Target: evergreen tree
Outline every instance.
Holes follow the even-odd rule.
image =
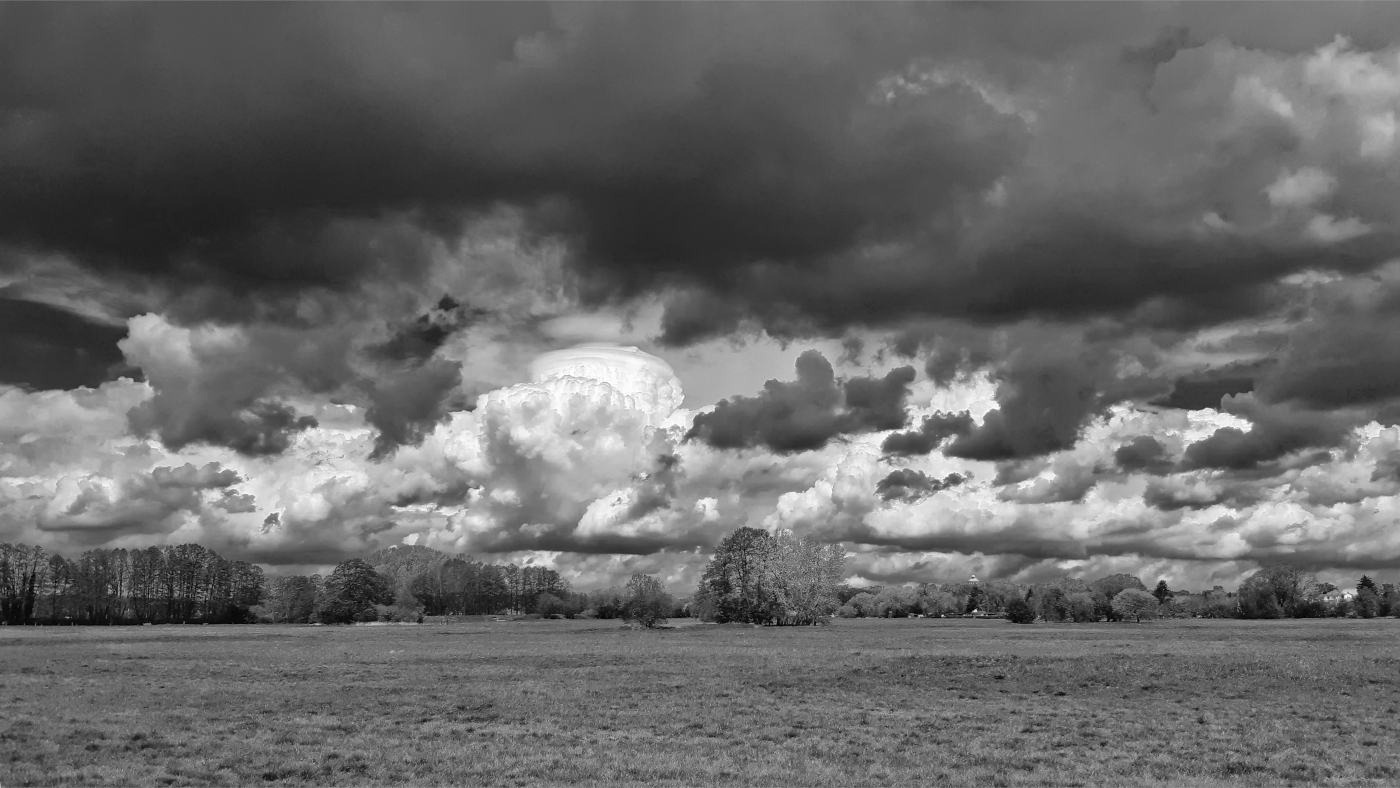
[[[1357,584],[1356,588],[1359,593],[1364,590],[1369,590],[1375,593],[1379,593],[1376,583],[1367,575],[1363,574]]]
[[[1159,604],[1164,603],[1175,596],[1169,588],[1167,583],[1164,579],[1159,581],[1152,594],[1158,600]]]

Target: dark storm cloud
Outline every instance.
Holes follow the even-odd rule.
[[[943,230],[928,233],[925,218],[962,211],[1019,162],[1031,134],[1020,117],[986,100],[979,83],[945,82],[878,100],[877,83],[942,47],[975,52],[947,23],[972,24],[986,40],[990,80],[1018,61],[996,46],[1003,36],[1017,48],[1028,43],[979,22],[984,12],[885,6],[875,14],[843,7],[571,9],[394,7],[122,7],[9,10],[0,93],[6,126],[0,237],[27,248],[65,252],[90,265],[131,267],[261,291],[346,286],[367,277],[416,275],[425,265],[421,233],[451,235],[463,215],[505,202],[527,208],[535,231],[568,239],[596,297],[685,283],[703,294],[671,303],[664,334],[677,343],[732,329],[740,313],[792,330],[822,330],[930,313],[997,319],[1123,312],[1155,296],[1181,297],[1245,286],[1299,267],[1303,255],[1265,247],[1129,232],[1114,216],[1030,214],[1023,231],[971,247]],[[1154,52],[1152,23],[1121,21],[1124,53]],[[859,259],[871,243],[904,243],[913,255],[883,262]],[[698,309],[705,293],[722,294],[729,309]],[[707,36],[726,43],[709,52],[694,47]],[[1210,259],[1215,277],[1188,276]],[[631,90],[614,90],[617,74],[630,74]],[[954,246],[967,246],[973,258],[949,256]],[[1009,30],[1024,21],[993,13]]]
[[[1097,321],[1082,325],[1026,321],[991,331],[955,321],[941,321],[908,328],[892,337],[890,348],[903,357],[927,352],[929,377],[944,387],[975,373],[987,374],[997,385],[996,408],[986,413],[979,425],[944,416],[924,424],[920,431],[892,436],[888,448],[920,450],[939,435],[956,437],[942,449],[946,456],[989,461],[1020,460],[1044,456],[1073,447],[1083,427],[1114,404],[1165,392],[1169,385],[1158,372],[1162,350],[1155,335],[1142,336],[1114,321]]]
[[[998,407],[988,412],[980,425],[956,438],[944,451],[948,456],[980,460],[1004,460],[1041,455],[1072,448],[1085,422],[1108,405],[1096,384],[1104,373],[1093,369],[1098,360],[1082,357],[1027,358],[1006,367],[997,395]]]
[[[1327,449],[1340,444],[1360,419],[1356,414],[1337,414],[1293,409],[1287,407],[1261,405],[1251,394],[1228,396],[1224,401],[1225,410],[1249,419],[1253,424],[1248,431],[1233,427],[1218,428],[1211,436],[1187,446],[1181,462],[1182,469],[1191,470],[1211,468],[1238,471],[1249,471],[1298,451],[1311,448]]]
[[[905,403],[915,373],[912,367],[901,367],[891,371],[882,378],[864,377],[838,381],[830,362],[818,351],[810,350],[803,353],[796,362],[797,380],[792,382],[769,380],[760,394],[754,397],[736,396],[718,403],[713,411],[697,415],[686,439],[697,439],[715,448],[728,449],[763,446],[780,453],[806,451],[820,448],[839,435],[894,429],[903,426],[906,420]]]
[[[420,444],[425,436],[449,417],[451,410],[471,410],[463,398],[452,396],[462,382],[461,368],[457,363],[432,357],[439,347],[456,333],[465,329],[486,314],[485,310],[471,308],[445,294],[432,308],[412,322],[398,327],[388,341],[368,348],[368,357],[387,365],[367,384],[369,404],[365,419],[378,430],[371,459],[378,460],[390,456],[399,446]]]
[[[1151,474],[1163,474],[1171,471],[1173,463],[1164,446],[1152,436],[1139,436],[1115,450],[1114,457],[1118,466],[1126,471],[1135,472],[1139,471]]]
[[[371,459],[383,459],[400,446],[421,443],[425,435],[449,416],[443,405],[448,394],[461,384],[461,367],[456,363],[438,359],[386,376],[372,387],[369,395],[371,404],[366,413],[366,420],[378,430]]]
[[[434,238],[452,240],[467,216],[504,205],[522,210],[531,232],[565,241],[586,298],[605,300],[661,289],[669,293],[662,338],[677,344],[727,332],[752,319],[777,334],[824,333],[936,314],[987,322],[1114,315],[1145,321],[1208,322],[1258,310],[1261,287],[1306,266],[1362,271],[1395,250],[1387,228],[1323,247],[1272,237],[1198,232],[1201,215],[1244,194],[1255,203],[1287,139],[1272,127],[1228,146],[1163,206],[1108,145],[1085,173],[1123,172],[1121,190],[1089,179],[1063,200],[1050,147],[1105,133],[1075,100],[1101,109],[1108,128],[1146,129],[1126,144],[1161,150],[1153,118],[1193,109],[1174,94],[1212,76],[1189,67],[1214,56],[1200,42],[1231,39],[1287,54],[1327,43],[1341,29],[1369,42],[1384,11],[1356,6],[1307,26],[1253,29],[1225,10],[984,9],[936,5],[845,6],[227,5],[7,7],[0,32],[0,241],[33,251],[63,253],[99,270],[133,269],[203,287],[203,296],[182,300],[182,319],[248,319],[260,299],[324,288],[345,290],[367,279],[417,280],[429,264]],[[978,434],[959,449],[982,457],[1033,452],[1064,443],[1063,436],[1025,437],[1017,414],[1004,409],[998,434]],[[1071,90],[1043,74],[1090,50],[1098,56],[1065,107],[1043,106],[1037,89]],[[382,352],[423,356],[429,346],[405,336]]]
[[[444,295],[430,310],[409,324],[398,327],[391,338],[383,343],[369,348],[369,354],[373,357],[390,361],[426,361],[453,334],[467,327],[484,315],[486,311],[465,306],[449,295]]]
[[[1392,264],[1369,276],[1330,282],[1316,287],[1312,295],[1312,312],[1288,337],[1276,364],[1261,376],[1258,394],[1264,401],[1292,403],[1302,407],[1327,410],[1353,406],[1381,406],[1400,397],[1400,266]]]
[[[126,365],[116,343],[126,335],[126,329],[94,322],[64,309],[24,300],[14,300],[0,295],[0,384],[9,384],[36,389],[70,389],[82,386],[94,387],[122,375],[139,378],[140,372]]]
[[[971,415],[964,411],[955,414],[939,412],[924,418],[919,429],[915,431],[900,432],[889,435],[882,444],[881,449],[884,454],[896,456],[909,456],[926,455],[935,449],[947,438],[968,433],[974,425]]]
[[[1233,375],[1212,375],[1195,378],[1178,378],[1168,396],[1155,400],[1152,404],[1171,408],[1191,410],[1208,409],[1219,409],[1223,396],[1250,392],[1254,390],[1255,380],[1253,376]]]
[[[879,481],[876,486],[876,492],[884,501],[896,501],[911,502],[919,500],[939,491],[962,484],[968,478],[962,474],[951,473],[939,480],[921,471],[909,469],[897,469]]]
[[[1041,504],[1079,502],[1097,483],[1102,470],[1094,465],[1084,465],[1066,461],[1055,463],[1053,476],[1047,479],[1039,478],[1024,486],[1009,484],[998,492],[998,500],[1027,504]]]
[[[297,415],[294,409],[282,402],[266,400],[253,401],[240,409],[226,412],[198,411],[189,414],[190,420],[175,422],[162,418],[157,400],[153,399],[132,409],[129,419],[132,429],[138,435],[156,435],[166,447],[176,450],[192,444],[204,443],[228,447],[241,454],[252,456],[276,455],[285,452],[297,433],[316,427],[319,423],[314,417]]]
[[[344,284],[391,269],[411,276],[422,259],[394,246],[396,233],[380,220],[401,217],[429,231],[450,233],[461,213],[505,202],[535,207],[539,231],[575,239],[580,257],[624,291],[652,285],[675,273],[696,277],[763,260],[810,260],[851,246],[864,236],[901,233],[969,188],[990,184],[1007,132],[973,94],[949,95],[938,110],[882,111],[867,100],[877,77],[903,67],[932,29],[917,13],[893,9],[869,18],[850,9],[701,10],[697,8],[361,7],[332,10],[311,6],[221,6],[6,9],[0,78],[5,178],[0,189],[0,237],[24,248],[67,252],[93,266],[134,267],[167,276],[215,276],[237,286],[272,289]],[[702,55],[695,42],[738,30],[761,37],[757,48],[736,41]],[[881,47],[862,46],[866,36],[880,36]],[[619,73],[636,84],[617,90]]]

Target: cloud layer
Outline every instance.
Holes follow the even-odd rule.
[[[1384,525],[1396,487],[1400,365],[1396,187],[1400,172],[1400,10],[1380,3],[1281,7],[1266,20],[1233,6],[686,5],[4,7],[0,15],[0,539],[70,546],[200,540],[224,554],[288,567],[320,565],[410,537],[445,548],[574,565],[589,584],[641,567],[689,584],[717,536],[744,523],[810,529],[851,543],[854,572],[873,581],[1133,570],[1203,583],[1236,577],[1261,560],[1293,560],[1322,571],[1400,568],[1400,549]],[[724,394],[687,402],[683,389]]]

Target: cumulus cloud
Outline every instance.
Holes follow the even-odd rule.
[[[768,381],[762,393],[754,397],[737,396],[717,404],[712,412],[698,414],[686,438],[700,440],[716,448],[730,449],[763,446],[780,453],[817,450],[839,435],[901,428],[906,422],[905,400],[915,373],[912,367],[900,367],[886,374],[883,378],[861,377],[838,382],[830,362],[818,351],[807,351],[797,359],[797,378],[794,382]]]
[[[1114,458],[1118,466],[1127,471],[1141,471],[1153,474],[1161,474],[1169,471],[1173,464],[1164,446],[1152,436],[1138,436],[1114,450]]]
[[[1209,437],[1188,446],[1182,460],[1184,469],[1217,468],[1236,470],[1249,470],[1292,453],[1311,448],[1327,449],[1337,445],[1344,439],[1357,420],[1354,416],[1303,411],[1277,406],[1261,406],[1252,395],[1236,395],[1225,399],[1225,411],[1247,417],[1253,423],[1248,431],[1235,427],[1221,427]]]
[[[157,394],[131,411],[131,426],[137,434],[155,434],[173,450],[199,441],[224,446],[247,455],[276,454],[285,450],[294,434],[317,425],[314,417],[297,415],[285,402],[265,396],[290,366],[323,373],[309,379],[332,380],[339,376],[333,367],[343,359],[334,346],[343,340],[333,336],[289,336],[283,332],[251,333],[234,328],[211,327],[191,329],[175,326],[156,315],[143,315],[130,320],[129,335],[119,343],[128,360],[142,369]]]
[[[885,438],[880,449],[888,455],[907,456],[927,454],[937,447],[949,437],[964,435],[971,431],[974,423],[969,413],[963,412],[954,414],[940,412],[924,417],[919,430],[893,433]]]
[[[876,484],[876,491],[884,501],[896,500],[908,502],[921,499],[926,496],[962,483],[967,480],[963,474],[951,473],[941,479],[936,479],[921,471],[909,469],[896,469]]]

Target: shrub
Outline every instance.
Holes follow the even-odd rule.
[[[1014,623],[1023,624],[1030,624],[1034,622],[1036,618],[1036,613],[1024,599],[1014,598],[1007,604],[1005,616],[1008,620]]]

